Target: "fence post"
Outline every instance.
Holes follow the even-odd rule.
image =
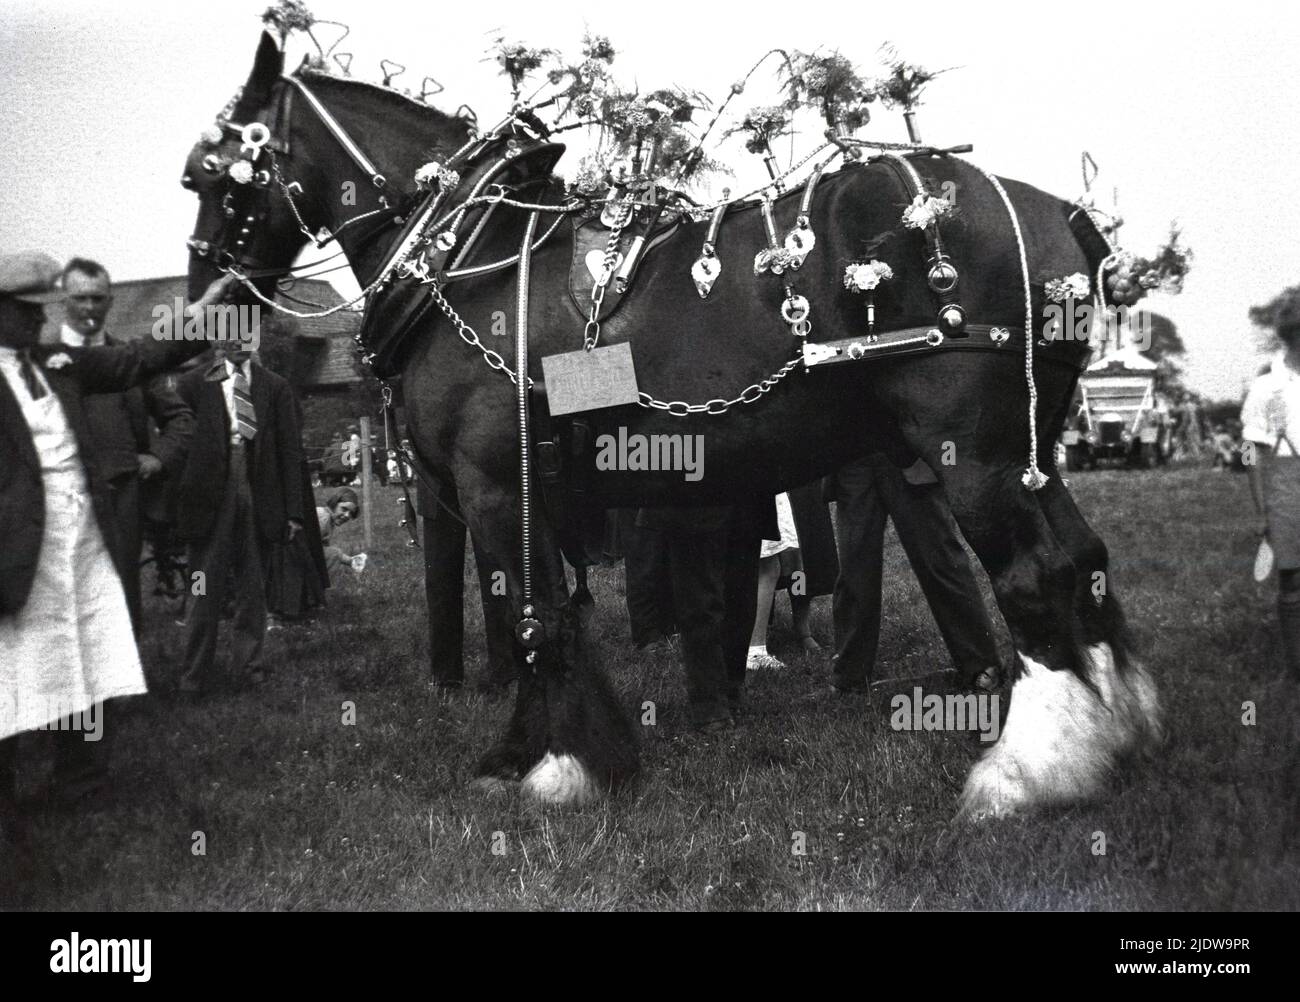
[[[363,415],[359,421],[360,429],[361,451],[362,512],[364,545],[368,553],[372,548],[372,463],[370,425],[369,418]]]

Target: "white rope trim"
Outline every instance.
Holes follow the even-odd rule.
[[[1033,352],[1034,334],[1031,290],[1026,248],[1016,211],[1004,188],[995,176],[968,161],[964,161],[984,176],[999,195],[1008,213],[1016,240],[1022,279],[1025,308],[1025,372],[1029,395],[1029,407],[1028,411],[1030,446],[1028,467],[1021,479],[1023,485],[1030,491],[1038,491],[1048,482],[1049,477],[1040,471],[1037,464],[1038,441],[1036,423],[1037,400],[1038,396],[1033,369]]]

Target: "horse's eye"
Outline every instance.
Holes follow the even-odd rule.
[[[216,174],[221,173],[224,169],[224,165],[220,157],[212,153],[205,155],[202,161],[202,168],[209,173]]]

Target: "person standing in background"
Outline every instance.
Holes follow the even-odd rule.
[[[236,687],[261,684],[266,674],[260,658],[267,624],[266,559],[275,543],[290,542],[304,529],[304,517],[315,518],[314,504],[305,495],[306,479],[296,401],[286,380],[255,362],[250,351],[232,341],[218,346],[213,364],[197,367],[178,381],[178,392],[195,413],[195,431],[178,488],[178,536],[188,542],[190,575],[201,574],[202,589],[194,589],[187,619],[187,643],[178,687],[182,695],[195,699],[211,686],[220,619],[230,578],[236,583],[235,612],[228,676]]]
[[[108,483],[115,524],[116,545],[120,548],[119,565],[133,628],[138,638],[141,628],[140,562],[143,545],[142,490],[145,482],[176,477],[180,471],[193,426],[193,414],[161,375],[121,393],[90,394],[83,399],[90,439],[84,446],[94,453],[102,475]],[[60,330],[60,343],[74,348],[120,344],[105,332],[105,320],[113,302],[109,273],[100,263],[75,257],[63,269],[65,321]],[[158,427],[157,444],[151,445],[150,416]]]
[[[840,574],[834,589],[833,608],[836,647],[831,684],[839,692],[865,692],[874,673],[881,624],[885,520],[891,519],[963,683],[986,691],[996,688],[1001,682],[1000,660],[987,609],[942,489],[931,469],[920,459],[903,471],[881,453],[848,463],[825,482],[825,500],[837,502],[836,521]]]
[[[1255,461],[1246,463],[1252,497],[1258,520],[1258,534],[1269,542],[1278,576],[1277,607],[1285,668],[1291,679],[1300,681],[1300,448],[1300,332],[1300,289],[1283,298],[1275,315],[1275,328],[1282,346],[1275,356],[1270,367],[1253,381],[1243,404],[1241,414],[1244,441],[1253,445]]]

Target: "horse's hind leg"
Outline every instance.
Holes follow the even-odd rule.
[[[1077,644],[1084,651],[1090,666],[1090,679],[1115,713],[1124,717],[1129,745],[1123,751],[1139,752],[1153,749],[1163,741],[1164,733],[1156,686],[1147,669],[1133,659],[1124,615],[1110,581],[1107,547],[1085,519],[1059,476],[1054,476],[1036,496],[1056,538],[1068,552],[1076,568],[1073,623]]]
[[[1021,662],[1015,674],[1010,710],[998,741],[973,768],[962,795],[961,816],[976,818],[1007,815],[1025,807],[1089,798],[1102,790],[1118,749],[1114,716],[1090,681],[1091,669],[1076,644],[1074,621],[1076,574],[1074,562],[1053,532],[1037,500],[1019,483],[1020,467],[1003,464],[994,466],[971,462],[950,468],[938,467],[957,522],[988,572]]]
[[[543,641],[535,650],[535,662],[528,663],[524,647],[515,645],[519,679],[515,706],[505,733],[480,762],[478,769],[481,784],[518,781],[525,796],[542,803],[577,806],[596,800],[609,788],[636,771],[637,759],[633,727],[606,682],[582,651],[576,613],[569,600],[559,546],[551,525],[539,505],[532,517],[532,617],[539,622]],[[464,510],[475,536],[497,566],[504,569],[515,621],[524,618],[519,506],[519,496],[484,481],[463,487]]]

